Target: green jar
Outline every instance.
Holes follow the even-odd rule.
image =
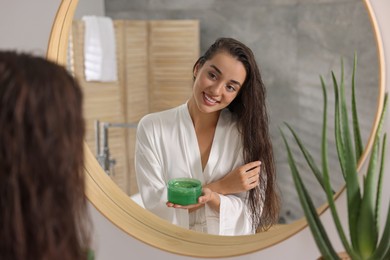
[[[175,204],[183,205],[198,204],[198,199],[202,192],[202,186],[200,181],[196,179],[188,178],[177,178],[169,181],[168,184],[168,201]]]

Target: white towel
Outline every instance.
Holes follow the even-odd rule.
[[[86,16],[81,17],[85,24],[84,49],[84,62],[85,76],[87,81],[103,81],[101,82],[117,81],[117,70],[116,53],[115,34],[112,20],[108,17]]]

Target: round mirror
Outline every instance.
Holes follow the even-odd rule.
[[[241,31],[253,30],[246,43],[258,54],[266,84],[269,88],[269,104],[274,130],[284,121],[301,124],[299,118],[308,119],[310,113],[321,115],[321,111],[304,107],[299,110],[290,109],[295,103],[314,104],[322,101],[314,89],[318,89],[318,74],[327,73],[330,69],[339,68],[339,58],[344,55],[347,69],[354,51],[358,52],[359,64],[369,64],[369,70],[359,75],[364,79],[374,79],[374,81],[362,81],[357,84],[363,87],[374,86],[367,90],[375,104],[383,98],[384,85],[383,78],[377,75],[378,66],[382,71],[383,57],[376,22],[372,15],[371,7],[367,1],[350,0],[344,5],[334,1],[315,4],[307,4],[308,1],[299,1],[291,6],[291,1],[277,1],[276,6],[268,3],[262,8],[252,6],[247,24],[236,26],[236,20],[243,20],[237,13],[242,14],[244,6],[240,1],[240,7],[232,10],[228,9],[228,5],[233,5],[235,1],[224,1],[225,7],[216,8],[230,10],[226,15],[228,23],[223,16],[213,16],[206,12],[198,16],[187,16],[193,19],[200,19],[200,25],[205,18],[211,16],[232,25],[233,32],[230,36],[242,39]],[[120,189],[102,169],[90,149],[86,147],[87,196],[99,211],[124,231],[146,243],[171,252],[187,255],[205,257],[220,257],[237,255],[259,250],[274,244],[296,233],[306,225],[305,220],[301,218],[289,224],[276,226],[269,231],[249,236],[225,237],[207,235],[186,230],[169,224],[143,209],[129,199],[128,195]],[[54,24],[47,57],[65,65],[68,37],[77,1],[64,0],[61,5]],[[376,127],[381,106],[368,103],[358,101],[363,104],[362,110],[363,115],[367,110],[366,131],[365,138],[367,142],[365,152],[359,163],[360,166],[372,144],[372,133]],[[331,24],[348,29],[351,33],[359,28],[368,29],[373,42],[377,47],[363,45],[360,37],[344,42],[346,32],[341,32],[329,26]],[[278,172],[281,182],[282,196],[286,198],[282,187],[291,189],[292,184],[283,183],[290,175],[287,168],[283,174],[279,173],[283,169],[284,151],[275,149],[276,156],[281,162]],[[363,25],[353,20],[348,22],[336,19],[343,16],[356,17],[368,11],[369,15],[365,15],[366,22],[371,20],[371,24]],[[298,210],[284,207],[281,215],[286,217],[283,221],[289,222],[288,218],[295,220],[300,214],[290,214]],[[203,34],[215,37],[218,26],[201,27],[201,40]],[[304,134],[315,132],[315,122],[308,120],[305,125],[300,125]],[[301,26],[299,31],[290,27],[283,29],[279,24],[296,24]],[[144,13],[155,13],[160,18],[168,18],[155,10],[149,10]],[[276,130],[274,147],[281,147]],[[277,116],[280,109],[291,113],[281,117]],[[316,65],[309,65],[310,60],[327,61]],[[268,30],[259,34],[259,23]],[[292,6],[296,7],[294,15],[287,15]],[[286,45],[293,46],[294,52],[283,49]],[[308,56],[301,61],[296,58],[303,53]],[[270,9],[278,10],[275,15],[269,16]],[[271,52],[272,46],[276,52],[276,56],[267,55]],[[119,18],[110,11],[105,11],[113,18]],[[287,89],[291,82],[295,83],[295,88]],[[181,15],[185,17],[190,13],[197,13],[192,10]],[[320,213],[326,208],[325,204],[319,209]],[[211,42],[206,40],[201,49]],[[188,5],[193,8],[198,8],[196,4]],[[330,4],[338,4],[337,9]],[[160,9],[166,9],[165,3]],[[372,55],[376,58],[372,64]],[[277,92],[271,93],[273,87]],[[203,7],[212,9],[210,5]],[[280,76],[286,72],[286,77]],[[254,1],[247,1],[253,5]],[[340,44],[345,47],[339,49]],[[174,14],[180,17],[175,10]]]

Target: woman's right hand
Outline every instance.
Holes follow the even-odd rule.
[[[250,190],[256,187],[259,183],[260,168],[261,162],[259,161],[254,161],[241,166],[235,169],[229,173],[221,179],[215,182],[208,184],[204,186],[212,190],[213,191],[223,195],[232,194],[243,192]]]

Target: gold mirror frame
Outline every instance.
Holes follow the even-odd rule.
[[[124,232],[145,243],[160,249],[177,254],[196,257],[228,257],[246,254],[258,251],[281,242],[292,236],[307,226],[306,218],[301,218],[293,223],[284,225],[276,225],[267,232],[244,236],[221,236],[211,235],[190,231],[173,225],[143,209],[134,202],[105,174],[87,145],[85,143],[85,159],[86,195],[90,202],[110,221]],[[62,0],[56,15],[52,28],[47,51],[47,58],[65,66],[68,37],[78,0]],[[382,110],[382,101],[384,97],[385,85],[384,58],[382,42],[377,22],[369,0],[362,0],[368,12],[376,40],[379,68],[379,82],[377,110],[369,139],[362,157],[358,164],[359,171],[372,146],[375,131],[378,125],[379,117]],[[319,213],[323,213],[327,208],[326,204],[317,209]],[[336,199],[344,189],[344,188],[335,195]]]

